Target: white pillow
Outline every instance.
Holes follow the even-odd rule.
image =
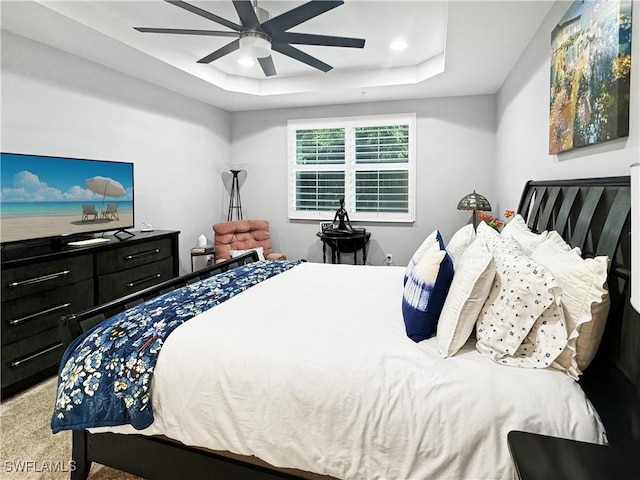
[[[517,214],[502,228],[501,235],[514,237],[524,249],[525,253],[529,254],[534,248],[542,243],[547,237],[548,233],[545,231],[539,234],[533,233],[529,228],[523,218],[520,214]]]
[[[476,234],[472,224],[468,224],[460,228],[452,237],[446,246],[447,252],[451,258],[454,266],[454,271],[457,267],[457,262],[465,251],[472,243],[476,238]]]
[[[608,266],[608,257],[600,256],[594,258],[584,259],[579,255],[579,249],[568,250],[556,240],[547,240],[534,249],[531,255],[533,259],[544,265],[555,277],[562,290],[562,305],[567,323],[569,335],[569,347],[575,349],[578,368],[583,371],[589,365],[598,349],[606,323],[610,304],[609,294],[606,286]]]
[[[258,256],[258,260],[262,261],[265,260],[264,253],[264,248],[262,247],[256,247],[256,248],[241,250],[230,250],[229,253],[232,258],[240,256],[244,254],[255,250]]]
[[[579,373],[576,368],[574,351],[567,351],[568,358],[559,358],[567,346],[567,332],[563,311],[560,305],[559,286],[549,271],[526,255],[517,241],[511,237],[499,235],[488,238],[487,245],[493,256],[496,268],[496,274],[488,297],[480,313],[476,326],[477,350],[497,362],[508,365],[532,368],[554,367],[562,370],[576,380]]]
[[[430,235],[428,235],[422,243],[414,253],[409,262],[405,271],[404,281],[406,282],[408,277],[410,273],[426,252],[431,249],[440,250],[440,234],[438,230],[434,230]]]
[[[489,293],[495,274],[495,268],[492,254],[488,250],[483,239],[479,238],[470,244],[459,258],[456,266],[454,263],[454,276],[441,313],[437,328],[438,350],[444,358],[455,355],[466,342],[472,333],[476,320]]]

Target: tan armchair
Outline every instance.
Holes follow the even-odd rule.
[[[272,252],[269,230],[269,222],[264,220],[238,220],[234,221],[218,223],[213,225],[214,235],[214,246],[216,263],[231,258],[230,250],[245,250],[262,247],[264,256],[268,260],[286,260],[286,256],[280,253]]]

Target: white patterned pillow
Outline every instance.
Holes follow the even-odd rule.
[[[478,318],[476,329],[478,351],[499,363],[530,368],[540,368],[553,367],[564,371],[575,380],[579,374],[571,351],[562,356],[568,341],[567,331],[563,311],[560,305],[559,288],[556,281],[548,270],[527,256],[518,242],[511,237],[499,235],[488,237],[487,246],[493,255],[496,267],[496,273],[491,290]]]
[[[478,238],[484,239],[485,243],[490,239],[495,239],[499,238],[499,233],[493,228],[489,226],[486,222],[482,221],[477,226],[476,234]]]
[[[580,370],[585,370],[592,360],[599,346],[605,326],[608,314],[610,302],[608,291],[606,286],[608,267],[608,257],[602,256],[586,259],[581,258],[578,248],[571,249],[560,237],[563,243],[550,239],[544,242],[533,250],[531,257],[546,266],[556,279],[562,290],[562,305],[567,323],[569,335],[569,342],[568,347],[575,350],[577,363]]]
[[[523,218],[520,214],[516,214],[503,228],[500,235],[506,236],[510,236],[516,239],[524,249],[525,253],[529,254],[535,247],[539,245],[547,238],[548,232],[544,231],[539,234],[532,232],[527,225]]]
[[[437,336],[439,352],[445,358],[454,355],[466,342],[472,333],[475,322],[489,293],[495,274],[495,268],[492,255],[488,250],[482,238],[478,238],[470,244],[458,260],[458,264],[454,266],[454,276],[441,313],[437,328]]]
[[[476,238],[476,234],[473,225],[469,224],[460,228],[452,237],[446,246],[447,252],[451,258],[454,266],[454,271],[457,267],[457,262],[465,251],[472,243]]]

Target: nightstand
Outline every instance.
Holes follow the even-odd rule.
[[[508,435],[508,444],[519,480],[537,480],[564,479],[587,480],[601,480],[610,479],[614,480],[635,479],[640,478],[640,465],[638,457],[633,457],[631,452],[614,447],[595,444],[518,431],[510,431]]]
[[[194,258],[204,256],[210,256],[215,257],[215,249],[211,245],[206,247],[196,247],[191,249],[191,271],[194,272]]]

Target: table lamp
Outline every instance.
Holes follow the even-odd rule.
[[[457,208],[459,210],[473,210],[473,226],[475,230],[477,224],[477,220],[476,211],[491,211],[491,206],[488,200],[483,196],[475,192],[475,189],[473,192],[463,197],[459,202]]]

